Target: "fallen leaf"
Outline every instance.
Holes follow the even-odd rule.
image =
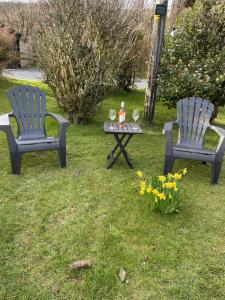
[[[127,272],[122,268],[121,268],[119,273],[119,277],[122,283],[123,282],[126,280],[127,276]]]
[[[69,265],[69,268],[72,270],[78,270],[84,268],[88,268],[92,266],[92,264],[90,260],[79,260],[81,261],[76,261]]]

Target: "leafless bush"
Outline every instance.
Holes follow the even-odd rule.
[[[8,32],[4,30],[0,30],[0,73],[1,73],[3,68],[11,61],[9,60],[12,60],[14,56],[12,50],[11,52],[13,45],[14,41],[12,37]]]
[[[13,29],[18,32],[22,34],[22,39],[25,43],[30,38],[34,30],[37,25],[39,20],[37,19],[39,9],[41,4],[38,2],[26,1],[28,2],[20,1],[15,2],[11,1],[12,2],[0,2],[0,22],[6,26],[7,27]]]
[[[143,5],[144,0],[135,0],[131,1],[121,0],[50,0],[44,3],[44,15],[42,14],[43,21],[37,33],[37,43],[36,47],[40,66],[45,74],[47,82],[54,92],[59,105],[67,112],[70,120],[75,123],[86,123],[94,114],[96,109],[103,99],[104,93],[108,87],[116,84],[115,79],[122,65],[129,60],[129,55],[133,50],[137,40],[139,32],[138,27],[141,21]]]
[[[147,7],[142,10],[142,14],[140,22],[136,29],[138,32],[138,36],[132,50],[126,60],[121,66],[116,78],[119,86],[125,90],[129,90],[131,86],[133,86],[137,80],[141,78],[145,78],[147,71],[148,58],[149,54],[150,38],[152,29],[153,21],[154,11],[153,7]]]

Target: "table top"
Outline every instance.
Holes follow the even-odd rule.
[[[142,134],[143,132],[141,128],[138,124],[134,123],[125,123],[124,127],[121,128],[118,123],[112,122],[105,122],[104,125],[104,129],[105,133],[118,133],[125,134],[123,133],[132,134]],[[112,126],[113,128],[113,129],[111,128]]]

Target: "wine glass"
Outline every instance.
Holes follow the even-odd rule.
[[[114,109],[110,109],[109,114],[109,118],[112,120],[110,121],[114,121],[116,117],[116,110]],[[112,130],[114,129],[113,122],[112,125],[108,128]]]
[[[138,109],[134,109],[132,115],[134,121],[136,122],[138,120],[139,116],[139,110]],[[132,129],[138,130],[136,129],[138,129],[135,125]]]

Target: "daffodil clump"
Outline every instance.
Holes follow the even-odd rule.
[[[184,176],[187,172],[186,168],[174,174],[170,174],[170,172],[167,176],[161,175],[162,176],[153,177],[150,181],[146,179],[143,172],[137,170],[137,174],[140,179],[139,188],[140,186],[139,192],[142,197],[146,197],[150,200],[151,210],[158,210],[166,214],[173,212],[177,210],[180,204],[181,195],[182,191],[181,185],[181,181]]]

